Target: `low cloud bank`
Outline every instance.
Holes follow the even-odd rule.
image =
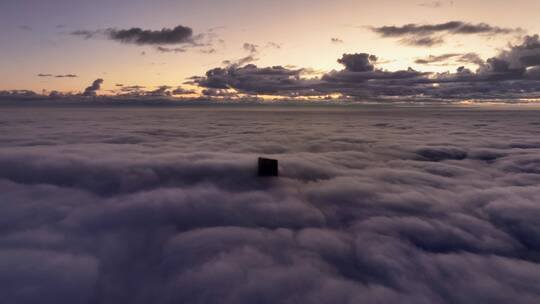
[[[511,110],[440,108],[287,108],[194,109],[56,108],[34,110],[10,108],[0,112],[0,278],[0,293],[6,302],[15,303],[284,303],[537,303],[540,298],[540,206],[537,201],[540,194],[540,112],[533,110]],[[256,158],[262,154],[280,159],[282,177],[275,179],[256,178]]]
[[[377,56],[365,53],[345,54],[336,61],[345,67],[341,70],[334,70],[324,74],[320,77],[309,77],[310,70],[299,68],[288,68],[283,66],[259,67],[253,64],[242,66],[235,65],[224,68],[215,68],[206,72],[205,76],[192,77],[190,83],[220,94],[275,95],[293,98],[339,94],[342,99],[360,100],[368,98],[391,97],[408,97],[419,100],[429,98],[443,100],[484,99],[540,99],[540,44],[538,35],[524,37],[521,44],[511,46],[497,56],[482,61],[475,53],[463,54],[445,54],[416,60],[418,64],[440,63],[451,60],[462,63],[473,63],[479,67],[475,72],[462,66],[454,72],[439,73],[423,72],[411,69],[396,71],[389,71],[377,68]]]

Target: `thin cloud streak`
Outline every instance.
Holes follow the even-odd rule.
[[[193,31],[190,27],[179,25],[173,28],[163,28],[160,30],[150,30],[137,27],[126,29],[109,28],[104,30],[96,30],[92,31],[86,30],[79,30],[69,33],[72,35],[81,37],[85,39],[91,39],[99,36],[103,36],[114,41],[126,44],[131,44],[143,46],[146,45],[158,45],[191,44],[197,44],[197,42],[202,36],[194,36]]]
[[[475,35],[490,36],[506,34],[524,34],[523,29],[517,28],[504,28],[495,26],[485,23],[469,23],[461,21],[450,21],[445,23],[433,24],[417,24],[413,23],[400,26],[391,25],[393,26],[367,27],[373,32],[384,38],[400,38],[399,43],[407,45],[421,47],[429,47],[437,45],[442,45],[445,41],[445,37],[451,35]]]

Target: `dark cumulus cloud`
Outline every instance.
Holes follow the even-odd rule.
[[[373,71],[374,67],[373,63],[377,62],[377,58],[375,55],[371,55],[364,53],[358,54],[343,54],[342,58],[338,59],[338,63],[343,64],[346,70],[354,72],[366,72]]]
[[[508,67],[514,69],[520,69],[525,73],[527,72],[522,69],[538,68],[540,65],[540,41],[538,35],[534,35],[530,36],[526,36],[522,44],[513,46],[508,50],[503,51],[498,57],[499,61],[503,64],[508,64]]]
[[[104,80],[102,79],[96,79],[90,86],[86,88],[82,94],[84,96],[95,96],[100,89],[101,89],[101,85],[103,84]]]
[[[504,28],[495,26],[485,23],[469,23],[461,21],[449,21],[449,22],[437,24],[416,24],[412,23],[401,26],[393,26],[370,27],[372,31],[378,34],[382,37],[389,38],[401,38],[400,42],[410,45],[419,46],[431,46],[444,43],[444,36],[449,35],[471,35],[475,34],[492,36],[493,35],[502,34],[523,33],[521,29]]]
[[[6,107],[0,111],[0,278],[3,303],[157,303],[319,303],[323,304],[368,303],[505,303],[536,304],[540,298],[540,207],[537,200],[540,195],[540,114],[539,110],[448,107],[351,107],[311,108],[249,107],[178,109],[73,106],[34,109]],[[256,159],[260,154],[279,159],[281,176],[275,180],[256,178]]]
[[[293,70],[280,66],[260,68],[253,64],[249,64],[244,66],[232,65],[225,68],[217,68],[207,71],[205,77],[192,77],[192,83],[208,89],[233,89],[254,94],[281,94],[288,91],[298,92],[306,89],[306,83],[300,79],[301,69]]]
[[[531,36],[526,36],[522,44],[511,46],[510,49],[504,51],[496,57],[488,59],[486,65],[479,70],[493,79],[527,79],[540,80],[537,76],[536,72],[540,66],[540,42],[538,34]]]

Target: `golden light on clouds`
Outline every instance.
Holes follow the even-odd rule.
[[[377,55],[376,69],[387,71],[413,70],[436,73],[453,72],[461,66],[476,72],[478,64],[454,59],[428,64],[419,64],[418,59],[449,54],[474,53],[483,61],[495,56],[510,43],[518,44],[524,34],[510,33],[464,35],[445,32],[435,33],[434,37],[441,38],[445,43],[427,46],[404,45],[402,37],[381,37],[373,28],[391,26],[443,24],[452,20],[474,25],[486,24],[494,28],[509,29],[521,28],[528,33],[540,32],[535,12],[540,9],[540,2],[531,0],[519,0],[512,4],[502,1],[457,1],[451,5],[419,5],[418,1],[310,1],[299,0],[288,3],[264,3],[264,14],[255,10],[261,8],[261,3],[246,3],[239,7],[231,4],[215,3],[215,10],[207,10],[203,3],[162,2],[150,7],[148,3],[134,4],[129,8],[140,16],[136,22],[119,6],[111,2],[101,7],[87,7],[88,15],[82,10],[73,11],[73,20],[66,20],[61,27],[48,19],[35,24],[28,23],[25,31],[17,32],[17,43],[9,43],[8,36],[3,38],[0,59],[3,63],[0,79],[0,89],[29,89],[37,92],[46,91],[80,92],[96,78],[103,78],[102,94],[115,90],[115,84],[137,85],[152,89],[162,86],[177,87],[193,76],[202,76],[212,68],[223,67],[223,61],[252,57],[247,63],[265,67],[294,65],[298,69],[305,69],[300,78],[305,79],[319,78],[329,71],[344,69],[336,60],[344,54],[366,53]],[[173,29],[179,22],[192,29],[197,42],[193,44],[167,45],[151,44],[147,37],[130,37],[130,43],[109,37],[111,29],[122,33],[122,29],[141,28],[143,34],[159,34],[162,29]],[[54,9],[35,2],[25,10],[15,5],[11,15],[24,17],[34,11],[42,11],[45,15],[54,16]],[[35,76],[40,73],[63,74],[73,73],[80,77],[70,79],[40,78]],[[257,46],[256,52],[251,54],[242,47],[246,43]],[[86,33],[82,37],[69,34],[77,31]],[[152,7],[152,16],[145,13]],[[89,16],[98,16],[99,22]],[[484,9],[486,5],[490,6],[489,12]]]

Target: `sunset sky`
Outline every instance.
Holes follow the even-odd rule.
[[[31,90],[39,94],[54,91],[80,93],[96,79],[103,79],[98,95],[117,94],[122,87],[143,86],[146,91],[155,90],[162,86],[201,90],[198,84],[184,85],[188,78],[194,76],[204,76],[207,71],[217,67],[225,68],[234,65],[254,64],[258,67],[281,66],[291,70],[303,68],[301,78],[321,77],[325,73],[344,68],[336,61],[344,54],[366,53],[377,56],[376,69],[392,71],[405,70],[410,67],[419,72],[453,72],[462,65],[474,72],[480,67],[472,59],[460,60],[460,56],[473,53],[482,60],[496,56],[511,45],[521,45],[524,36],[540,33],[538,17],[540,2],[535,0],[494,0],[456,1],[388,0],[366,1],[341,0],[335,1],[307,0],[276,1],[264,0],[234,0],[228,1],[192,0],[105,0],[83,1],[59,0],[0,0],[0,63],[0,90]],[[416,45],[407,42],[420,36],[387,36],[375,30],[387,26],[402,27],[409,23],[418,26],[442,25],[454,21],[464,25],[489,27],[488,31],[463,34],[449,31],[437,31],[419,38],[429,37],[435,42]],[[178,26],[192,29],[192,35],[183,41],[171,43],[154,42],[141,44],[112,38],[111,33],[137,28],[149,31],[171,30]],[[427,64],[421,60],[442,55],[438,61]],[[325,90],[324,94],[343,93],[342,86],[338,89]],[[260,95],[261,91],[248,91],[249,94]],[[297,95],[302,93],[287,91],[286,95]]]
[[[384,304],[540,304],[540,78],[540,0],[0,0],[0,302],[12,304]]]

